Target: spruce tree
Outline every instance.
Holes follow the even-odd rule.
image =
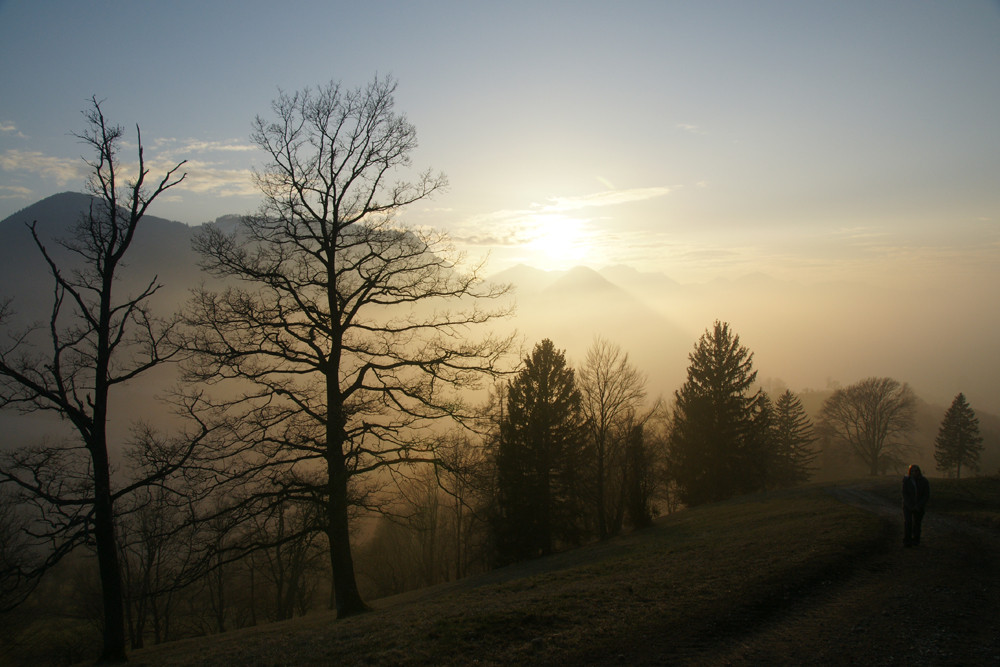
[[[777,400],[774,406],[773,431],[774,446],[776,455],[776,468],[771,479],[776,487],[788,486],[807,481],[810,477],[812,463],[818,454],[812,444],[817,440],[811,420],[807,416],[799,398],[787,389]]]
[[[959,393],[955,398],[943,418],[935,444],[935,460],[939,469],[947,472],[954,471],[956,478],[960,478],[963,466],[975,470],[979,470],[979,458],[983,449],[978,420],[973,409],[968,404],[963,394]]]
[[[690,362],[686,382],[676,393],[672,427],[669,437],[669,464],[682,501],[689,505],[711,502],[763,488],[766,479],[768,451],[765,404],[759,391],[751,390],[757,376],[753,368],[753,356],[727,324],[716,321],[712,330],[704,333],[689,356]]]
[[[507,387],[497,451],[497,512],[494,523],[498,560],[502,563],[551,553],[557,544],[579,543],[584,531],[584,483],[589,465],[580,393],[576,385],[574,371],[567,366],[564,353],[556,349],[551,340],[546,339],[535,346],[531,355],[524,359],[524,367]]]

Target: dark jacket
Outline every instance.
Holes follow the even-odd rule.
[[[929,498],[929,483],[925,476],[905,476],[903,479],[902,489],[903,503],[904,508],[910,510],[924,511]]]

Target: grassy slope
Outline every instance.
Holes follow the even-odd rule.
[[[237,665],[380,664],[485,664],[585,662],[627,658],[626,652],[650,650],[666,656],[679,637],[687,647],[710,642],[722,635],[749,631],[800,593],[841,575],[864,555],[885,546],[890,537],[877,517],[836,501],[817,487],[757,496],[694,509],[660,519],[652,528],[606,543],[520,565],[395,601],[385,601],[369,614],[336,622],[326,613],[216,636],[186,640],[137,651],[131,656],[133,664],[166,665],[197,664]]]

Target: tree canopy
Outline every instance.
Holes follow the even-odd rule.
[[[578,543],[584,531],[586,473],[589,467],[585,421],[574,371],[567,366],[564,353],[556,348],[551,340],[545,338],[524,361],[524,367],[507,386],[496,456],[497,476],[497,513],[494,523],[500,562],[522,559],[552,552],[557,543]]]
[[[764,488],[762,450],[767,447],[766,430],[761,427],[762,393],[753,388],[757,373],[753,368],[753,356],[727,324],[718,321],[701,336],[691,354],[686,381],[675,394],[673,421],[669,437],[669,464],[682,501],[690,505],[721,500],[737,494]]]
[[[935,460],[939,469],[948,472],[954,472],[956,478],[961,478],[962,468],[978,470],[983,439],[979,430],[979,422],[975,412],[968,403],[963,393],[959,393],[955,398],[943,417],[935,443]]]
[[[916,397],[910,387],[890,378],[871,377],[837,390],[824,402],[821,412],[820,431],[826,437],[846,443],[857,457],[863,461],[873,476],[884,472],[889,466],[902,464],[902,455],[907,447],[907,436],[914,428]]]
[[[364,502],[375,472],[388,467],[435,461],[435,454],[421,431],[432,419],[466,417],[454,390],[471,388],[495,369],[509,342],[485,332],[476,340],[476,328],[506,314],[506,306],[481,306],[504,295],[505,289],[484,284],[477,266],[466,267],[443,234],[401,227],[394,217],[403,209],[445,188],[445,176],[426,171],[408,179],[411,154],[417,146],[415,128],[394,107],[395,81],[377,77],[365,87],[346,89],[335,83],[277,97],[270,118],[257,117],[251,139],[269,159],[255,177],[265,201],[257,214],[245,217],[231,234],[214,227],[196,239],[205,267],[230,285],[223,291],[199,290],[190,308],[188,345],[198,358],[188,369],[191,379],[204,382],[236,380],[244,393],[228,409],[242,414],[237,442],[259,468],[273,503],[283,498],[315,503],[321,509],[318,529],[328,536],[338,615],[350,615],[366,608],[357,590],[350,544],[349,506]]]

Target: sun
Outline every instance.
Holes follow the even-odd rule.
[[[588,228],[588,221],[556,212],[536,213],[526,220],[525,232],[530,238],[524,246],[524,250],[528,253],[527,262],[533,266],[545,270],[565,270],[575,266],[593,264],[596,258],[596,248]]]

